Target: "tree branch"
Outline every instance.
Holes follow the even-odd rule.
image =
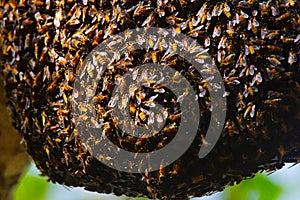
[[[29,158],[27,154],[23,145],[20,145],[20,137],[18,137],[17,131],[13,128],[9,111],[6,105],[6,102],[2,77],[0,77],[0,139],[0,170],[0,200],[8,200],[13,199],[13,193],[15,186],[24,170],[29,163]]]

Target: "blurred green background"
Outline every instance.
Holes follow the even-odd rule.
[[[192,200],[300,200],[300,165],[292,166],[291,164],[287,164],[284,168],[268,176],[265,174],[257,174],[252,180],[246,180],[239,184],[232,187],[228,187],[225,191],[217,193],[213,195],[200,198],[193,198]],[[39,177],[39,171],[35,168],[34,164],[31,164],[21,179],[16,189],[14,200],[122,200],[131,200],[129,199],[138,200],[147,200],[144,198],[139,198],[117,197],[110,195],[100,194],[86,191],[81,188],[71,188],[56,184],[48,183],[45,177]]]

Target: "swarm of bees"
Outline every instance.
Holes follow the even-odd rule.
[[[227,186],[241,181],[263,170],[273,171],[282,167],[285,162],[300,162],[300,70],[300,0],[270,0],[266,1],[250,0],[239,1],[159,0],[155,1],[99,0],[71,0],[65,1],[43,0],[30,1],[0,0],[1,70],[15,126],[23,137],[28,152],[43,175],[48,176],[49,180],[69,186],[83,186],[87,190],[118,195],[137,196],[145,196],[153,199],[187,199],[193,196],[201,196],[222,190]],[[204,138],[210,116],[209,97],[205,83],[199,74],[192,73],[190,64],[179,56],[152,49],[130,52],[117,58],[100,82],[96,97],[95,109],[100,120],[110,122],[104,129],[108,138],[123,149],[136,152],[147,152],[162,148],[172,140],[180,124],[180,110],[172,93],[162,86],[152,85],[148,87],[132,90],[133,96],[129,108],[130,114],[137,119],[137,124],[144,124],[168,120],[163,131],[148,139],[132,137],[130,133],[122,134],[113,126],[113,121],[109,121],[109,110],[102,108],[112,107],[116,103],[109,98],[113,88],[124,73],[138,65],[148,63],[159,63],[168,65],[187,77],[198,96],[201,120],[197,136],[188,150],[176,161],[168,166],[152,172],[130,173],[121,172],[108,167],[100,162],[89,152],[76,129],[71,106],[74,82],[77,74],[77,68],[82,64],[85,57],[93,48],[112,35],[135,27],[159,27],[166,28],[188,35],[204,47],[212,58],[223,78],[226,89],[227,102],[226,120],[222,135],[214,149],[205,158],[199,159],[198,154],[201,145],[206,143]],[[166,113],[159,116],[146,111],[151,105],[164,103],[168,108]],[[94,142],[97,148],[106,148],[104,144]],[[85,110],[84,106],[78,104],[78,110]],[[174,81],[178,81],[178,74],[173,77]]]

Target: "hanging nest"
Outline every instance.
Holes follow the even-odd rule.
[[[149,1],[104,0],[62,1],[30,1],[0,0],[1,49],[2,63],[1,68],[14,125],[24,139],[27,149],[39,170],[52,181],[69,186],[83,186],[87,190],[133,197],[140,196],[161,199],[187,199],[192,196],[197,197],[223,190],[225,186],[232,185],[263,170],[272,171],[281,168],[285,162],[298,163],[300,158],[300,1],[293,0],[202,1],[198,0],[184,1],[167,0]],[[114,144],[125,150],[135,152],[148,152],[163,148],[173,139],[180,125],[181,111],[172,92],[165,87],[151,84],[134,90],[129,109],[131,115],[137,125],[146,124],[150,121],[166,120],[163,130],[151,137],[144,139],[121,133],[109,116],[108,107],[111,103],[111,94],[118,78],[138,65],[156,63],[171,67],[187,78],[198,97],[200,123],[196,137],[186,152],[174,162],[155,171],[135,173],[122,172],[104,165],[90,152],[77,129],[72,110],[73,88],[79,69],[87,55],[96,47],[112,35],[138,27],[161,27],[189,36],[198,42],[212,58],[224,81],[227,103],[226,119],[221,136],[212,151],[205,158],[199,158],[198,153],[201,146],[206,144],[205,137],[211,114],[209,106],[210,96],[205,81],[201,75],[191,71],[191,64],[178,55],[152,48],[131,51],[112,62],[112,67],[106,70],[98,85],[95,109],[99,120],[106,123],[105,134]],[[166,107],[166,115],[149,115],[149,99]],[[107,148],[106,144],[93,142],[99,148]]]

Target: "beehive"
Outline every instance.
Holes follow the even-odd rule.
[[[3,63],[1,69],[15,126],[23,137],[29,153],[42,173],[52,181],[71,186],[84,186],[87,190],[129,196],[144,196],[161,199],[184,199],[190,196],[199,196],[221,190],[226,186],[252,176],[260,170],[273,170],[281,168],[285,162],[299,162],[300,84],[299,59],[300,49],[300,2],[296,0],[244,1],[170,1],[166,0],[150,1],[108,1],[102,0],[64,1],[26,1],[0,0],[1,46]],[[197,154],[201,145],[205,143],[203,139],[209,121],[210,111],[207,107],[210,98],[201,76],[191,77],[189,72],[190,64],[178,56],[170,54],[166,60],[162,51],[147,49],[128,53],[127,58],[121,57],[115,63],[112,71],[108,71],[100,84],[106,85],[106,91],[102,91],[98,105],[104,106],[109,103],[111,89],[119,75],[140,64],[151,63],[163,63],[186,75],[200,98],[199,103],[201,107],[201,125],[193,144],[178,160],[168,166],[152,172],[130,173],[121,172],[106,166],[100,162],[89,152],[76,131],[76,123],[72,119],[71,105],[73,86],[78,70],[86,55],[96,46],[112,35],[138,27],[160,27],[169,29],[188,35],[208,50],[223,78],[226,91],[227,105],[226,120],[221,137],[212,151],[204,158],[200,159]],[[122,136],[111,126],[107,132],[107,137],[124,149],[132,151],[148,151],[163,147],[175,136],[177,123],[175,118],[173,126],[167,126],[168,131],[162,133],[151,139],[139,140],[128,135]],[[136,105],[132,103],[131,112],[139,114],[139,123],[143,123],[148,119]],[[172,101],[172,94],[165,90],[169,98],[158,98],[157,103]],[[154,93],[147,89],[142,89],[148,98]],[[108,120],[98,109],[97,114],[105,120]]]

